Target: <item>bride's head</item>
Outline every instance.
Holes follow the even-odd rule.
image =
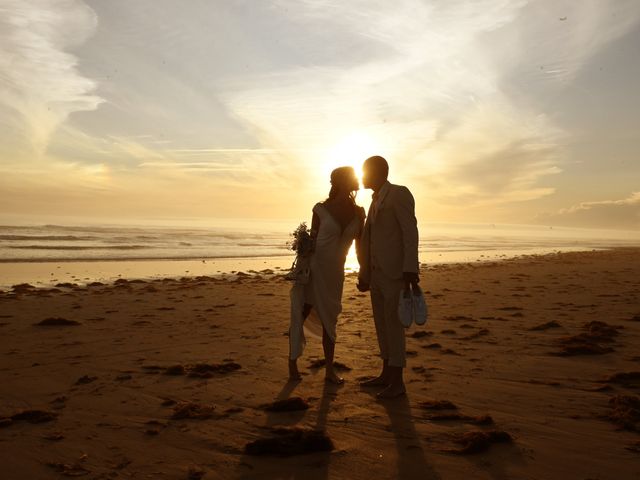
[[[355,202],[355,195],[359,188],[359,183],[354,168],[347,166],[334,169],[331,173],[330,181],[331,183],[331,189],[329,195],[329,199],[333,199],[342,196],[348,197]]]

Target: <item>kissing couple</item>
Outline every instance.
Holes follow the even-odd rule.
[[[406,365],[405,328],[399,319],[398,307],[402,292],[411,285],[416,289],[418,281],[418,233],[413,196],[406,187],[390,183],[387,179],[389,171],[388,163],[382,156],[372,156],[363,163],[363,187],[373,190],[372,203],[366,216],[363,207],[356,205],[355,196],[360,186],[353,167],[341,167],[332,171],[329,198],[314,205],[311,229],[311,249],[305,259],[303,280],[295,282],[291,290],[291,320],[289,332],[289,379],[294,382],[301,379],[296,360],[302,355],[305,342],[303,325],[306,319],[322,327],[322,343],[325,357],[326,381],[338,384],[345,382],[335,372],[334,359],[337,319],[342,310],[342,296],[344,280],[344,266],[351,244],[355,239],[358,261],[360,266],[357,287],[360,292],[369,291],[382,366],[382,370],[378,376],[360,385],[379,388],[378,398],[393,398],[406,394],[402,371]]]

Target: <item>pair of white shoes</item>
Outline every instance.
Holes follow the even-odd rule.
[[[426,324],[428,313],[428,308],[422,291],[417,284],[413,284],[413,285],[403,290],[401,294],[398,306],[398,314],[400,321],[405,328],[411,327],[412,322],[419,326]]]

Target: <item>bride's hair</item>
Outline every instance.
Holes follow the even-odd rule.
[[[340,167],[333,170],[330,177],[331,187],[328,198],[329,200],[333,199],[341,192],[348,191],[348,196],[354,205],[358,183],[355,171],[352,167],[346,166],[344,167]]]

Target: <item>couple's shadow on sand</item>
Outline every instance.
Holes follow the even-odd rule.
[[[332,461],[339,463],[352,453],[342,449],[338,441],[333,451],[310,453],[292,456],[262,456],[242,455],[239,466],[239,479],[278,479],[321,480],[330,478],[330,468]],[[439,479],[440,477],[427,462],[412,415],[408,397],[405,395],[395,399],[376,402],[374,392],[369,389],[362,389],[363,394],[370,394],[371,402],[382,407],[390,422],[389,428],[394,437],[397,462],[397,467],[393,476],[397,478]],[[315,422],[304,421],[304,425],[316,431],[325,432],[330,436],[327,426],[332,405],[338,394],[345,386],[325,382],[315,415]],[[345,428],[334,424],[331,430],[338,431],[342,428],[348,430],[336,436],[341,437],[361,437],[361,442],[368,443],[367,438],[378,439],[382,433],[376,427],[379,416],[376,412],[371,412],[370,419],[362,419],[362,425],[349,427],[350,422],[356,423],[357,419],[344,419]],[[380,463],[380,472],[383,476],[388,469],[386,458],[393,455],[392,451],[375,450],[375,445],[367,445],[367,454],[363,456],[358,451],[358,459],[342,467],[336,465],[336,470],[342,470],[344,474],[348,474],[347,469],[358,468],[359,464],[368,468],[376,463]],[[265,430],[268,436],[270,430],[276,427],[295,427],[302,423],[305,417],[311,419],[315,409],[290,412],[268,412]],[[286,400],[291,398],[299,382],[287,382],[277,396],[275,400]],[[384,444],[384,439],[379,439],[379,444]]]

